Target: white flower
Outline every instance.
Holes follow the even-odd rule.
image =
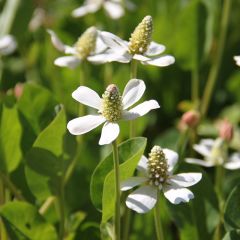
[[[16,41],[14,37],[10,35],[6,35],[2,37],[0,37],[0,55],[8,55],[14,52],[17,46],[17,45]]]
[[[85,15],[90,13],[94,13],[100,9],[102,6],[107,13],[112,19],[118,19],[122,17],[124,15],[125,11],[123,7],[123,5],[122,0],[85,0],[84,4],[80,7],[74,10],[73,9],[72,16],[75,17],[80,17],[85,16]],[[133,10],[135,7],[135,5],[131,2],[129,0],[125,0],[124,7],[125,5],[128,10]]]
[[[98,64],[107,62],[105,58],[98,55],[102,53],[106,50],[107,47],[99,37],[99,33],[95,27],[90,27],[80,36],[78,40],[73,46],[69,46],[62,43],[62,42],[52,30],[48,30],[48,32],[51,36],[51,40],[56,49],[66,54],[70,54],[72,56],[66,56],[57,58],[54,62],[54,64],[61,67],[65,67],[74,68],[80,64],[85,59],[93,63],[98,63]]]
[[[240,56],[234,56],[234,60],[235,60],[237,65],[240,66]]]
[[[175,61],[174,57],[169,55],[163,55],[165,56],[159,55],[164,52],[165,46],[152,41],[151,42],[152,28],[152,20],[151,16],[146,16],[142,21],[136,28],[132,34],[129,42],[125,41],[113,34],[109,32],[101,31],[100,35],[105,43],[109,48],[103,55],[109,62],[116,61],[124,63],[128,63],[133,59],[137,60],[146,65],[152,65],[162,67],[170,65],[174,63]]]
[[[134,191],[127,197],[126,202],[127,207],[139,213],[145,213],[152,209],[155,205],[157,201],[158,197],[158,192],[161,190],[166,198],[173,204],[178,204],[182,202],[189,202],[189,200],[194,198],[194,194],[190,190],[186,188],[196,184],[200,181],[202,177],[202,173],[184,173],[173,175],[173,169],[178,160],[178,154],[170,149],[162,149],[158,146],[154,146],[151,151],[148,160],[144,155],[140,160],[137,168],[144,176],[132,177],[125,181],[121,183],[121,190],[126,191],[136,186],[143,184],[143,186],[141,186]]]
[[[71,134],[76,135],[80,135],[88,132],[105,122],[105,123],[102,129],[101,137],[99,141],[100,145],[108,144],[115,140],[119,134],[120,129],[117,122],[120,120],[132,120],[144,115],[148,113],[150,110],[159,108],[160,107],[156,100],[152,100],[146,101],[136,106],[129,110],[127,110],[141,98],[146,88],[144,82],[141,80],[135,79],[131,79],[127,84],[121,97],[119,92],[117,86],[113,84],[109,85],[104,93],[101,99],[96,92],[84,86],[80,86],[78,89],[73,92],[72,97],[79,102],[90,107],[94,108],[98,111],[98,115],[89,115],[77,118],[72,120],[68,123],[67,127]]]
[[[229,158],[227,155],[227,149],[226,149],[224,144],[224,140],[220,138],[215,139],[217,140],[209,139],[202,139],[199,144],[195,144],[193,147],[195,151],[196,151],[204,157],[204,160],[197,159],[193,158],[188,158],[187,157],[186,162],[200,165],[206,167],[211,167],[219,165],[221,165],[225,168],[230,170],[239,169],[240,167],[240,153],[233,153]]]

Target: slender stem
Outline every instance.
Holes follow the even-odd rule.
[[[161,222],[160,211],[159,201],[157,201],[157,202],[154,209],[154,215],[155,227],[157,236],[157,240],[164,240],[163,230]],[[158,194],[159,196],[159,193]]]
[[[58,197],[59,213],[60,217],[59,230],[59,240],[63,240],[64,239],[65,229],[65,211],[64,206],[65,202],[64,195],[64,186],[62,180],[61,178],[61,180],[60,187]]]
[[[108,63],[104,65],[104,84],[106,88],[110,83],[111,85],[112,77],[112,73],[113,75],[112,70],[112,65],[109,63]]]
[[[134,58],[131,62],[131,69],[130,78],[133,79],[137,77],[137,62],[138,64],[137,60],[134,60]]]
[[[199,101],[199,78],[198,69],[199,68],[195,67],[192,72],[192,82],[191,91],[192,101],[194,104],[195,108],[198,107]]]
[[[0,178],[0,206],[2,206],[5,202],[5,188],[2,180]],[[0,238],[1,240],[5,240],[9,239],[7,237],[7,235],[4,224],[1,218],[0,220]]]
[[[8,240],[8,238],[6,230],[3,222],[1,218],[0,220],[0,239],[3,240]]]
[[[22,195],[21,193],[17,188],[11,181],[8,176],[7,176],[2,172],[0,170],[0,177],[3,182],[3,183],[12,193],[18,200],[25,201],[25,199]]]
[[[115,240],[120,240],[120,181],[119,164],[119,160],[118,149],[116,140],[112,143],[113,151],[114,170],[115,174],[115,211],[114,222],[114,226]]]
[[[131,211],[130,209],[126,207],[125,209],[124,218],[124,227],[123,236],[123,240],[128,240],[128,238],[130,227],[131,218],[132,216]]]
[[[220,66],[222,58],[225,42],[228,24],[229,20],[229,16],[231,7],[231,0],[224,0],[221,25],[220,24],[220,29],[219,44],[217,48],[216,58],[214,63],[213,64],[208,77],[203,96],[201,110],[202,116],[205,116],[208,110],[215,83],[217,79]]]

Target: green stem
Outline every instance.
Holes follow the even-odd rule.
[[[0,206],[2,206],[5,202],[5,188],[2,180],[0,178]],[[1,218],[0,220],[0,239],[2,240],[6,240],[8,239],[4,224]]]
[[[194,104],[195,108],[198,107],[199,101],[199,78],[198,69],[197,66],[194,70],[193,68],[192,75],[192,80],[191,93],[192,101]]]
[[[133,79],[137,77],[137,64],[138,64],[137,60],[134,60],[134,58],[131,62],[131,69],[130,78]]]
[[[157,236],[157,240],[164,240],[163,230],[161,222],[160,211],[159,201],[157,201],[157,202],[154,209],[154,215],[155,227]],[[159,191],[158,194],[159,196]]]
[[[115,240],[120,240],[120,181],[119,164],[119,160],[118,149],[116,140],[112,143],[113,151],[114,170],[115,176],[115,211],[114,222],[114,226]]]
[[[51,205],[52,205],[56,198],[53,196],[49,196],[51,197],[48,197],[46,201],[44,203],[40,208],[39,210],[39,214],[44,215],[47,211]]]
[[[7,176],[2,172],[0,170],[0,177],[3,183],[11,192],[18,200],[25,201],[25,199],[22,195],[21,193],[17,188],[11,181],[8,176]]]
[[[64,195],[64,185],[62,181],[63,180],[61,180],[59,192],[58,197],[59,213],[60,218],[59,229],[59,240],[63,240],[64,239],[65,231],[65,211],[64,206],[65,202]]]
[[[224,48],[227,30],[229,20],[229,16],[231,7],[231,0],[224,0],[223,10],[222,15],[222,19],[220,27],[219,46],[218,44],[215,62],[213,64],[208,77],[203,96],[202,101],[201,112],[203,117],[205,116],[208,110],[210,101],[212,95],[216,80],[217,80],[219,70],[221,63]]]
[[[108,63],[104,65],[104,84],[106,88],[110,83],[111,85],[112,77],[112,73],[113,75],[112,70],[112,65],[109,63]]]

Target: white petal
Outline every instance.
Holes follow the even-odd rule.
[[[133,59],[140,61],[147,61],[152,59],[150,58],[149,58],[143,55],[138,54],[134,54],[133,57]]]
[[[234,60],[235,60],[237,65],[240,66],[240,56],[234,56]]]
[[[202,177],[202,174],[200,173],[180,173],[182,174],[172,175],[168,181],[168,184],[169,182],[171,186],[172,185],[176,187],[188,187],[194,185],[200,181]]]
[[[210,139],[206,138],[207,139],[201,139],[199,144],[201,145],[205,145],[206,146],[209,148],[213,147],[213,146],[215,142],[215,140],[214,139]]]
[[[67,127],[67,128],[71,134],[76,135],[80,135],[88,132],[102,124],[102,123],[106,121],[106,120],[103,116],[99,115],[87,115],[82,117],[76,118],[68,122]]]
[[[166,56],[154,57],[150,58],[152,59],[147,61],[142,61],[142,63],[148,65],[152,65],[162,67],[168,66],[174,63],[175,62],[175,58],[173,56],[167,55]]]
[[[148,113],[150,111],[154,109],[160,108],[159,104],[154,100],[148,100],[150,101],[146,101],[129,110],[130,111],[123,111],[122,115],[122,119],[125,120],[133,120]]]
[[[104,8],[108,14],[112,19],[117,19],[121,18],[124,14],[124,10],[121,4],[121,2],[118,3],[118,2],[105,1],[103,7],[104,5]]]
[[[193,147],[194,150],[199,153],[205,157],[206,157],[210,156],[211,152],[211,147],[210,147],[206,145],[204,145],[200,143],[201,144],[194,144]]]
[[[97,93],[93,90],[89,88],[84,86],[80,86],[79,88],[72,93],[72,97],[79,102],[85,105],[92,107],[96,109],[100,109],[101,101],[101,99]]]
[[[145,213],[151,210],[155,205],[157,201],[157,188],[150,186],[142,186],[130,194],[127,198],[126,203],[127,207],[139,213]]]
[[[200,165],[206,167],[211,167],[215,165],[215,164],[211,162],[198,159],[190,158],[186,158],[185,161],[189,163],[194,164]]]
[[[91,3],[93,4],[87,4],[80,7],[72,11],[72,16],[75,17],[81,17],[89,13],[93,13],[97,11],[100,7],[100,5],[95,3]]]
[[[176,153],[176,152],[166,148],[164,148],[163,151],[167,159],[167,162],[169,166],[168,170],[171,172],[173,169],[178,160],[178,153]]]
[[[224,166],[225,168],[230,170],[239,169],[240,167],[240,153],[233,153],[230,157],[228,162],[224,164]]]
[[[71,47],[62,43],[62,42],[58,37],[55,32],[49,29],[46,31],[50,34],[52,43],[56,49],[62,52],[67,53],[75,53],[75,50]]]
[[[178,204],[182,202],[189,202],[189,200],[194,198],[194,196],[192,192],[189,189],[185,188],[175,188],[171,186],[164,186],[163,188],[163,192],[165,196],[170,202],[174,204]]]
[[[126,54],[121,55],[116,53],[110,49],[107,50],[100,54],[96,54],[88,57],[87,60],[93,63],[100,64],[108,62],[112,62],[115,61],[123,63],[128,63],[131,59],[130,55]]]
[[[143,155],[138,163],[137,168],[138,170],[144,173],[147,173],[148,164],[147,166],[148,159]]]
[[[109,32],[103,31],[101,31],[100,34],[100,36],[105,44],[112,49],[117,53],[121,55],[128,51],[128,46],[125,41],[113,34]]]
[[[156,43],[157,42],[152,41],[150,44],[149,48],[148,49],[145,54],[148,56],[155,56],[160,54],[165,51],[166,47],[164,45]]]
[[[6,35],[0,38],[0,55],[7,55],[13,53],[17,46],[17,44],[14,37],[10,35]]]
[[[123,94],[123,108],[124,110],[131,106],[135,103],[141,98],[144,93],[146,88],[145,84],[143,80],[135,79],[130,79],[125,87]]]
[[[98,31],[98,35],[96,41],[96,45],[94,53],[94,55],[101,53],[106,50],[107,47],[103,41],[100,36],[100,31]]]
[[[78,66],[80,63],[81,62],[80,59],[74,56],[63,56],[65,57],[60,57],[56,59],[55,58],[54,64],[61,67],[68,67],[72,69]]]
[[[126,191],[131,189],[136,186],[141,184],[147,181],[148,179],[144,177],[132,177],[128,179],[122,182],[121,182],[120,186],[121,185],[120,189],[122,190],[120,191]]]
[[[119,126],[117,123],[106,122],[103,127],[102,130],[101,137],[99,141],[99,145],[103,145],[112,143],[118,136],[120,131]]]

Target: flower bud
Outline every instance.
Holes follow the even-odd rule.
[[[129,40],[129,52],[132,54],[142,54],[146,52],[151,42],[152,32],[153,27],[152,18],[151,16],[146,16],[142,21],[135,29],[133,33],[132,32],[131,37]]]
[[[95,27],[90,27],[80,36],[76,44],[75,43],[75,48],[79,57],[82,59],[84,59],[89,56],[92,51],[94,51],[96,46],[97,30]]]
[[[14,88],[14,95],[16,98],[17,99],[18,99],[22,96],[24,85],[23,83],[17,83]]]
[[[225,119],[225,121],[224,119],[220,125],[219,130],[219,135],[220,137],[228,142],[230,142],[232,140],[233,136],[233,126],[229,121]]]
[[[154,146],[149,154],[148,163],[149,182],[152,185],[158,186],[166,181],[168,176],[168,167],[167,160],[163,151],[160,146]]]
[[[114,122],[118,121],[121,117],[122,111],[122,98],[120,95],[120,93],[118,87],[114,84],[112,84],[108,86],[106,90],[102,96],[102,110],[101,112],[104,117],[110,122]]]
[[[200,118],[200,114],[196,111],[195,110],[191,110],[187,112],[182,115],[181,122],[188,126],[188,127],[192,128],[196,127],[199,122]]]

